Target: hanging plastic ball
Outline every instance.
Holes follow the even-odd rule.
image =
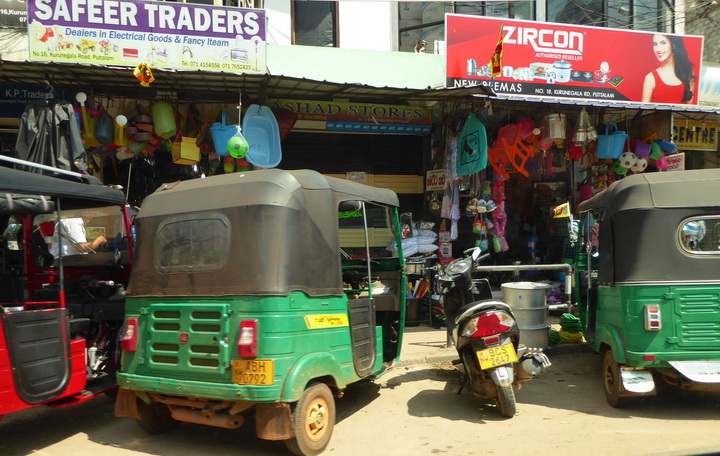
[[[638,173],[643,172],[647,168],[648,164],[647,160],[644,158],[638,158],[634,165],[630,168],[633,172]]]
[[[244,158],[248,153],[249,149],[249,145],[245,138],[241,135],[234,135],[228,142],[227,149],[230,155],[235,158]]]
[[[225,164],[224,162],[223,168],[226,173],[230,173],[234,172],[235,168],[234,164],[226,162]]]
[[[118,115],[117,117],[116,115],[115,121],[119,126],[124,127],[127,123],[128,120],[126,116],[122,115]]]
[[[637,157],[634,153],[630,152],[624,152],[619,158],[619,162],[622,167],[628,169],[632,167],[635,163],[637,161]]]
[[[613,168],[615,173],[619,175],[624,175],[628,172],[629,168],[626,168],[622,166],[620,161],[615,161],[614,164]]]

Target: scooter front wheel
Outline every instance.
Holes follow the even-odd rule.
[[[516,401],[514,389],[512,385],[502,386],[498,385],[497,388],[498,397],[497,402],[500,413],[504,416],[509,418],[513,417],[516,413]]]

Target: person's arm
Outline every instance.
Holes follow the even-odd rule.
[[[107,242],[107,239],[101,235],[92,241],[88,242],[80,243],[76,244],[77,247],[81,252],[86,253],[90,252],[95,253],[99,247]]]
[[[655,86],[655,79],[652,72],[647,74],[644,80],[642,92],[642,96],[641,101],[644,102],[650,102]]]

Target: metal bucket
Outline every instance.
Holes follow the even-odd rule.
[[[548,308],[546,294],[551,285],[538,282],[510,282],[501,285],[504,302],[511,307],[520,331],[520,343],[529,347],[548,348]]]

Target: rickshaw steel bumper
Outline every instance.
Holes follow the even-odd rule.
[[[278,402],[280,398],[280,387],[276,385],[270,386],[243,386],[232,384],[222,384],[211,382],[170,379],[123,373],[118,375],[118,385],[122,388],[170,395],[196,397],[229,401]]]

